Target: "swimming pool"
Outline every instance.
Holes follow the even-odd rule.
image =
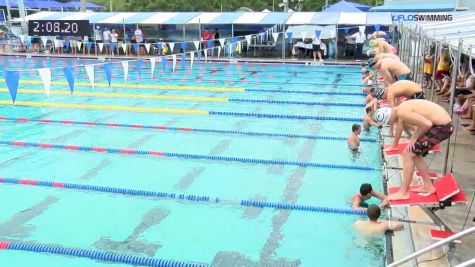
[[[125,84],[121,63],[112,63],[112,87],[107,86],[102,66],[95,67],[95,87],[91,87],[83,67],[75,67],[76,85],[71,96],[61,68],[52,70],[51,95],[47,97],[36,71],[25,71],[20,74],[20,84],[15,107],[12,103],[4,82],[1,87],[0,132],[0,200],[5,204],[0,215],[0,240],[17,244],[39,244],[30,250],[0,250],[0,262],[12,266],[110,266],[110,262],[78,257],[90,251],[114,252],[119,254],[217,266],[384,266],[383,244],[363,245],[353,233],[352,223],[361,216],[349,212],[348,200],[362,182],[368,182],[381,191],[380,148],[376,131],[362,135],[362,154],[356,158],[347,150],[346,139],[353,123],[359,123],[363,115],[361,88],[357,86],[358,68],[345,66],[323,66],[204,63],[195,62],[192,68],[178,64],[174,75],[169,62],[165,75],[159,62],[151,79],[149,62],[143,59],[140,74],[134,62],[129,63],[128,80]],[[3,70],[79,65],[92,62],[61,59],[2,57]],[[85,249],[81,252],[61,253],[61,249]],[[46,245],[58,248],[56,252],[44,253]]]

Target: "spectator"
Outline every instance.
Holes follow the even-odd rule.
[[[117,47],[118,43],[118,33],[114,30],[116,29],[112,29],[111,36],[111,44],[114,44],[111,47],[111,51],[110,51],[113,56],[115,54],[115,50],[116,48],[118,52],[118,45]]]
[[[355,52],[355,60],[359,62],[360,61],[361,61],[362,56],[362,52],[365,40],[366,40],[366,37],[364,33],[360,31],[358,31],[358,32],[352,35],[351,36],[352,39],[354,39],[356,45]]]
[[[143,48],[144,50],[143,44],[142,44],[144,40],[143,39],[143,34],[140,28],[137,26],[135,31],[134,33],[135,37],[135,41],[138,45],[139,49],[139,51],[135,51],[139,54],[138,55],[144,54]]]
[[[98,48],[97,44],[102,43],[102,33],[100,29],[100,26],[96,26],[96,29],[94,31],[94,40],[96,45],[95,49],[95,53],[97,57],[97,55]]]
[[[111,38],[111,31],[107,28],[105,28],[103,32],[103,38],[104,44],[105,54],[109,54],[109,46]],[[102,52],[101,50],[100,52]]]

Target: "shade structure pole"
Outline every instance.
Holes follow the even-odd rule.
[[[450,96],[449,113],[452,118],[453,114],[453,110],[455,95],[455,91],[457,80],[459,67],[460,65],[460,61],[462,46],[463,41],[460,37],[457,50],[457,54],[455,58],[455,64],[453,64],[452,74],[453,76],[451,84],[450,92],[451,92]],[[450,143],[450,135],[447,140],[447,144],[444,162],[443,173],[447,173],[448,162]],[[450,50],[449,53],[450,55]]]
[[[436,87],[435,79],[437,68],[437,62],[439,55],[440,45],[437,41],[435,47],[435,52],[433,62],[433,67],[431,92],[430,100],[433,101],[434,95],[435,85]]]
[[[81,12],[86,12],[86,0],[81,0],[81,4],[80,9]]]

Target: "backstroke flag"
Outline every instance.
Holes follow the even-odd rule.
[[[63,67],[63,72],[66,79],[68,83],[71,93],[72,95],[74,88],[74,76],[73,71],[71,67],[65,67],[64,69]]]
[[[127,83],[128,75],[128,66],[129,68],[128,63],[130,62],[126,61],[121,61],[121,64],[123,68],[124,76],[124,83]]]
[[[44,90],[45,90],[47,96],[49,97],[50,93],[51,79],[51,70],[48,68],[39,68],[41,69],[37,69],[37,70],[42,81],[44,86]]]
[[[156,63],[155,58],[150,58],[149,61],[150,59],[151,71],[151,78],[155,77],[154,76],[154,71]]]
[[[93,89],[95,85],[94,82],[95,78],[94,73],[94,65],[86,65],[84,66],[86,71],[86,72],[91,84],[91,85]]]
[[[19,72],[15,71],[6,71],[5,74],[5,81],[7,85],[12,100],[14,104],[16,100],[17,89],[18,91],[19,79]]]
[[[112,72],[112,67],[111,63],[107,63],[103,65],[104,72],[108,83],[110,88],[111,84]]]

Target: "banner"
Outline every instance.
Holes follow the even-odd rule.
[[[48,68],[39,68],[41,69],[37,69],[37,70],[42,81],[44,86],[44,90],[45,90],[47,96],[49,97],[50,93],[51,81],[51,70]]]
[[[89,79],[92,87],[93,89],[95,85],[94,83],[95,81],[94,72],[94,65],[86,65],[84,66]]]
[[[74,76],[73,69],[70,67],[65,67],[64,69],[63,67],[63,72],[66,79],[68,83],[70,90],[71,94],[73,93],[74,87]]]
[[[176,59],[176,54],[173,54],[172,57],[172,72],[174,75],[175,71],[177,58]]]
[[[126,61],[121,61],[121,64],[123,68],[124,76],[124,83],[127,83],[128,75],[128,63],[130,62]]]
[[[103,69],[107,80],[110,88],[111,85],[112,71],[112,64],[110,63],[105,63],[107,64],[103,64]]]
[[[154,76],[154,71],[156,63],[155,58],[150,58],[149,61],[150,59],[151,71],[151,78],[155,77]]]
[[[5,81],[7,85],[12,100],[14,104],[16,100],[17,89],[18,91],[19,79],[19,72],[15,71],[6,71],[5,74]]]

